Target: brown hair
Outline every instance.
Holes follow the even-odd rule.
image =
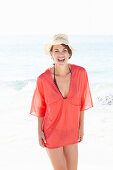
[[[72,50],[70,49],[68,45],[62,44],[60,45],[63,45],[68,51],[68,52],[70,55],[69,60],[71,58],[72,54]],[[53,49],[53,44],[50,50],[51,52]]]

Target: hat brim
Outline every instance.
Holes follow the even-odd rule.
[[[57,45],[57,44],[48,43],[46,44],[45,45],[45,53],[50,56],[50,50],[52,46],[53,45]],[[71,52],[77,51],[69,45],[68,44],[69,48],[73,51]],[[59,43],[58,45],[61,44],[63,43]]]

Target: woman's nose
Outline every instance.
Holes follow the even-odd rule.
[[[63,55],[65,53],[63,52],[59,52],[60,55]]]

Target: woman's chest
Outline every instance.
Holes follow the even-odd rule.
[[[66,98],[68,94],[70,89],[71,79],[71,74],[66,75],[68,76],[62,77],[56,76],[55,79],[57,81],[54,82],[54,77],[55,76],[51,75],[54,83],[56,87],[57,87],[60,92],[64,98]]]
[[[73,75],[72,78],[70,75],[67,79],[63,80],[62,81],[57,78],[56,79],[58,85],[58,89],[54,82],[53,77],[46,78],[43,82],[44,94],[44,96],[46,104],[55,104],[55,102],[62,100],[70,100],[70,102],[75,103],[73,104],[78,105],[80,104],[81,92],[81,83],[80,79],[76,78],[78,77]],[[64,98],[67,97],[66,99]],[[59,90],[60,88],[60,92]]]

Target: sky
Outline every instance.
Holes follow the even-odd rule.
[[[85,34],[86,35],[90,34],[93,35],[109,35],[113,34],[113,21],[112,19],[113,15],[112,4],[112,0],[57,0],[6,0],[2,0],[4,1],[0,1],[0,36],[15,35],[25,35],[46,34],[63,33],[81,35]]]

